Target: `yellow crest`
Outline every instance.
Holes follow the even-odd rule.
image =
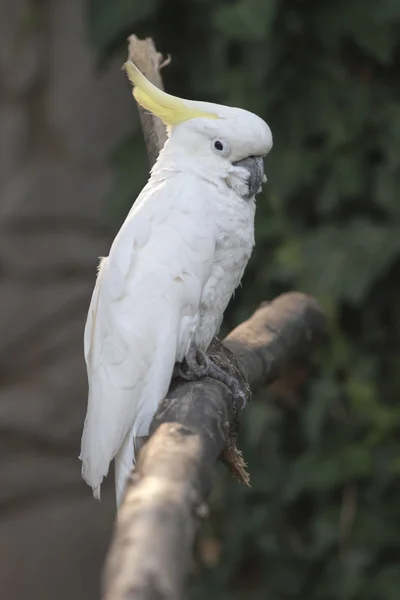
[[[134,85],[133,94],[136,101],[144,108],[161,119],[166,126],[173,126],[193,118],[200,117],[216,119],[220,118],[215,113],[207,112],[196,107],[196,103],[192,101],[186,100],[170,95],[153,85],[140,71],[132,61],[127,61],[124,66],[130,81]]]

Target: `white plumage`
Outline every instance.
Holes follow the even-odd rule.
[[[248,187],[249,171],[233,163],[252,155],[260,156],[268,152],[272,144],[269,128],[261,119],[243,110],[175,99],[196,110],[212,109],[218,118],[208,119],[204,116],[182,119],[171,128],[169,138],[156,163],[148,183],[134,204],[113,243],[108,257],[101,261],[86,323],[84,343],[89,385],[88,408],[82,440],[81,456],[83,477],[93,489],[95,497],[100,498],[100,486],[112,459],[116,458],[117,504],[121,501],[127,479],[134,463],[133,439],[148,433],[150,423],[159,403],[167,393],[175,363],[183,360],[192,344],[204,352],[220,327],[224,311],[241,278],[254,244],[254,197],[244,200]],[[216,136],[230,150],[223,154],[215,149]]]

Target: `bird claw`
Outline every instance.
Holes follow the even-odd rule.
[[[191,348],[185,358],[185,369],[182,364],[178,366],[178,373],[181,378],[187,381],[191,381],[200,379],[204,377],[210,377],[225,384],[230,390],[233,396],[234,400],[240,403],[242,409],[246,406],[247,400],[247,396],[243,391],[235,376],[228,373],[211,360],[205,353],[197,349]]]
[[[179,373],[182,378],[189,381],[196,380],[207,376],[209,367],[208,368],[208,363],[209,359],[204,353],[199,350],[192,348],[190,348],[186,356],[184,361],[179,367]],[[185,366],[185,368],[183,368],[183,363]]]

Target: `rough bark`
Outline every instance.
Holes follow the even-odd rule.
[[[163,89],[163,84],[159,69],[169,63],[169,59],[165,60],[161,53],[157,52],[153,41],[150,37],[142,41],[132,34],[129,38],[128,59],[132,60],[149,80],[159,88]],[[139,114],[150,167],[154,165],[160,150],[164,145],[167,138],[165,126],[160,119],[138,105]]]
[[[137,465],[120,511],[116,532],[109,556],[104,581],[104,600],[178,600],[182,598],[198,519],[207,515],[206,500],[212,486],[217,459],[228,444],[232,431],[236,432],[238,411],[226,386],[214,380],[207,378],[194,383],[174,382],[167,397],[160,406],[153,420],[150,439],[140,453]],[[297,358],[308,356],[314,344],[323,337],[325,326],[324,314],[315,300],[299,293],[285,294],[257,311],[252,317],[233,331],[226,340],[226,345],[239,350],[237,357],[240,368],[247,373],[253,390],[272,382]],[[232,369],[230,352],[217,345],[211,349],[211,356],[221,363],[225,361],[227,370]]]
[[[238,408],[225,384],[206,378],[196,382],[173,381],[166,399],[161,403],[151,425],[149,440],[141,450],[119,514],[114,538],[109,554],[104,575],[103,600],[179,600],[183,598],[185,581],[198,520],[207,515],[206,500],[212,486],[216,462],[223,452],[229,461],[229,449],[237,458],[237,451],[234,443],[238,430]],[[321,339],[325,330],[325,318],[316,300],[298,293],[284,295],[258,309],[251,318],[233,331],[226,339],[224,345],[215,339],[208,353],[218,364],[237,377],[242,386],[246,386],[246,378],[253,391],[275,380],[296,358],[308,356],[314,343]],[[145,131],[145,138],[150,152],[154,156],[154,137]],[[148,52],[156,54],[154,45],[148,40]],[[130,58],[139,65],[131,45]],[[159,60],[146,61],[157,69]],[[145,127],[152,126],[150,121],[142,121]]]

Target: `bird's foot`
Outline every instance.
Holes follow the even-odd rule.
[[[180,378],[187,381],[193,381],[201,378],[207,376],[207,368],[206,366],[207,356],[199,350],[192,348],[190,348],[186,356],[182,362],[175,364],[173,372],[173,378]]]
[[[208,376],[208,362],[210,359],[201,351],[192,347],[189,350],[183,362],[179,365],[178,369],[180,377],[188,381],[196,380]]]
[[[247,398],[240,385],[236,377],[228,373],[214,362],[203,352],[192,347],[187,354],[183,362],[178,367],[178,371],[179,377],[188,381],[196,380],[205,377],[210,377],[225,384],[230,390],[235,400],[241,403],[243,409],[247,402]]]

